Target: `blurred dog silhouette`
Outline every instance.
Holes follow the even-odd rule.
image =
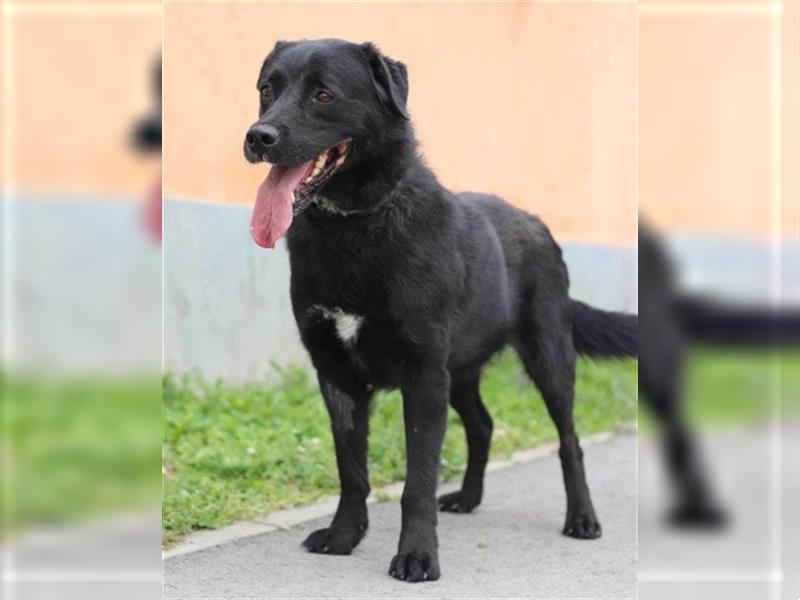
[[[160,56],[153,65],[151,78],[152,98],[152,109],[148,115],[136,122],[131,134],[131,140],[135,149],[142,154],[148,154],[161,153],[162,145],[162,66]],[[161,175],[159,174],[151,184],[146,196],[144,207],[141,214],[142,224],[146,232],[156,241],[160,244],[162,237],[162,196]]]
[[[152,66],[151,75],[152,107],[150,113],[135,123],[131,136],[133,145],[139,152],[148,153],[161,152],[162,144],[162,66],[160,56]]]
[[[687,350],[690,345],[699,343],[724,348],[770,348],[800,344],[800,311],[788,309],[777,311],[764,306],[735,304],[711,296],[691,295],[679,291],[675,282],[675,273],[659,238],[646,224],[639,223],[639,275],[640,329],[639,388],[643,399],[654,415],[661,429],[666,464],[675,496],[675,503],[668,515],[668,522],[675,526],[698,527],[720,527],[728,521],[726,511],[717,503],[697,448],[695,438],[687,424],[683,410],[682,375]]]

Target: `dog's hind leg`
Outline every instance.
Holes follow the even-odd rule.
[[[535,306],[518,333],[519,338],[515,346],[528,372],[542,395],[549,413],[557,429],[560,442],[559,452],[567,498],[567,511],[563,534],[580,539],[591,539],[601,537],[601,527],[594,510],[585,476],[582,450],[574,427],[573,410],[576,353],[573,345],[571,324],[565,305],[552,298]]]
[[[675,496],[675,506],[671,508],[667,518],[671,525],[679,527],[717,528],[727,524],[727,514],[717,503],[713,496],[708,476],[702,464],[696,440],[681,413],[680,409],[677,373],[672,379],[672,383],[658,385],[649,377],[646,370],[640,368],[640,396],[651,409],[661,428],[664,457]]]
[[[464,425],[468,447],[468,463],[461,490],[440,496],[438,502],[440,510],[448,512],[469,513],[481,502],[483,491],[483,479],[488,457],[493,425],[492,420],[480,397],[479,389],[480,371],[476,371],[453,379],[451,386],[450,403],[459,415]]]

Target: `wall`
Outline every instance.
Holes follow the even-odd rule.
[[[712,234],[756,240],[774,240],[781,236],[796,244],[800,230],[800,149],[800,78],[800,13],[798,0],[738,3],[721,0],[698,3],[644,0],[640,5],[639,54],[639,205],[642,213],[662,230]]]
[[[3,91],[2,96],[3,169],[2,244],[5,289],[2,297],[4,365],[32,371],[156,372],[161,364],[161,259],[158,245],[146,237],[140,224],[142,199],[160,173],[160,156],[135,153],[129,142],[134,122],[152,110],[151,72],[161,45],[161,3],[85,4],[65,3],[3,3],[2,12]]]
[[[150,69],[159,56],[161,37],[161,6],[151,4],[118,7],[98,5],[72,8],[65,1],[63,5],[22,3],[6,8],[9,89],[5,92],[10,101],[4,130],[10,152],[4,176],[6,184],[21,189],[47,193],[55,200],[90,194],[103,203],[138,198],[158,171],[158,157],[144,157],[131,151],[129,137],[134,120],[146,114],[152,106]]]
[[[376,42],[387,55],[407,63],[410,82],[409,106],[425,156],[443,182],[455,190],[491,191],[541,216],[561,240],[627,246],[635,244],[635,7],[634,3],[584,3],[424,4],[402,3],[166,4],[164,61],[165,193],[169,198],[251,205],[266,167],[246,164],[241,153],[244,134],[257,117],[258,97],[255,85],[260,66],[276,40],[327,37]]]
[[[286,328],[286,302],[263,310],[273,321],[243,320],[234,301],[210,302],[226,276],[243,283],[255,272],[258,282],[242,292],[258,300],[281,289],[284,263],[250,246],[245,218],[264,169],[245,164],[241,156],[242,135],[256,115],[255,73],[276,38],[330,35],[376,40],[387,53],[408,63],[411,74],[411,109],[426,156],[444,182],[456,189],[489,189],[544,217],[565,245],[573,276],[573,293],[611,307],[633,307],[635,134],[634,7],[625,3],[457,5],[229,5],[196,3],[165,6],[167,102],[166,193],[182,213],[173,238],[167,232],[165,313],[167,364],[206,369],[225,351],[231,364],[250,353],[259,371],[278,347],[271,345],[249,353],[253,341],[282,340],[281,351],[295,342]],[[36,307],[35,298],[63,298],[71,282],[82,281],[102,299],[106,274],[89,283],[86,256],[104,258],[109,270],[125,263],[126,248],[139,248],[136,206],[159,165],[130,152],[125,143],[130,122],[150,109],[147,71],[159,52],[162,6],[107,5],[71,10],[69,2],[4,5],[4,48],[14,51],[4,65],[13,84],[0,98],[4,113],[3,182],[30,206],[9,215],[26,221],[9,228],[30,232],[35,243],[17,247],[18,271],[32,273],[40,292],[20,298],[17,306]],[[800,216],[798,173],[798,27],[798,1],[734,3],[714,0],[701,3],[643,1],[639,8],[639,193],[643,211],[665,231],[766,240],[775,231],[775,198],[779,199],[778,227],[788,244],[795,243]],[[127,320],[133,340],[158,311],[156,302]],[[92,326],[78,319],[60,347],[72,349],[83,343]],[[206,309],[186,314],[169,283],[190,299],[206,296]],[[198,358],[201,342],[218,344],[226,323],[236,323],[237,335]],[[75,257],[67,270],[42,271],[59,254]],[[723,240],[714,249],[713,256],[743,256]],[[152,278],[159,277],[158,260],[148,255]],[[789,287],[794,263],[785,261],[785,287]],[[206,209],[227,208],[226,216],[208,216]],[[64,204],[65,214],[49,210],[48,203]],[[129,353],[122,342],[110,360]],[[753,248],[749,256],[764,256],[764,246]],[[99,311],[95,324],[116,313]],[[742,280],[757,281],[750,269]]]

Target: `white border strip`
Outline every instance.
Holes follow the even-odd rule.
[[[14,77],[14,49],[15,39],[13,25],[3,5],[2,30],[2,83],[3,105],[0,127],[3,133],[3,176],[2,188],[3,232],[3,253],[2,262],[3,300],[2,359],[4,368],[10,369],[14,366],[15,328],[15,295],[12,288],[15,280],[15,233],[14,229],[15,217],[15,191],[11,184],[14,166],[13,145],[16,134],[13,117],[15,106],[15,96],[12,84]],[[10,478],[13,472],[13,467],[10,455],[9,419],[3,418],[0,444],[2,451],[2,468],[6,478]],[[13,569],[15,564],[13,553],[5,545],[2,549],[2,563],[1,568],[3,597],[13,600],[13,587],[5,578],[6,572]],[[2,520],[2,528],[6,531],[10,531],[13,497],[10,486],[4,486],[1,495],[0,516]],[[14,400],[4,398],[2,405],[3,411],[9,410],[7,404]]]
[[[677,569],[639,569],[638,574],[639,582],[676,583],[780,583],[784,580],[783,569],[768,569],[705,570]]]
[[[3,581],[7,583],[55,583],[59,584],[70,583],[162,583],[162,571],[158,569],[119,569],[109,570],[98,568],[96,569],[30,569],[7,571],[3,574]]]
[[[767,2],[763,3],[648,3],[639,2],[638,7],[639,15],[647,17],[654,16],[672,16],[685,17],[708,16],[737,17],[781,17],[783,13],[783,7],[782,3]]]
[[[62,3],[48,3],[34,4],[19,2],[5,2],[1,7],[4,15],[8,16],[18,14],[44,16],[55,16],[86,15],[94,16],[103,15],[118,15],[122,16],[139,15],[149,15],[160,14],[162,9],[162,2],[136,3],[104,4],[100,3],[80,3],[74,4]]]

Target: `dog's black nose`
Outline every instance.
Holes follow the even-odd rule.
[[[275,144],[280,137],[280,133],[277,127],[266,123],[257,123],[251,127],[246,136],[246,142],[248,147],[253,150],[257,151],[261,148],[267,147]]]

